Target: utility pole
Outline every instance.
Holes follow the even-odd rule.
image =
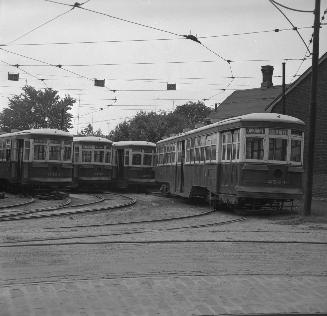
[[[286,64],[284,61],[282,64],[282,114],[286,114],[286,98],[285,91],[286,93],[285,76],[285,68]]]
[[[307,216],[311,215],[312,190],[313,182],[314,156],[315,130],[316,126],[316,110],[317,96],[318,74],[319,47],[320,14],[320,0],[315,0],[315,8],[314,12],[315,16],[314,21],[313,46],[312,55],[312,68],[311,91],[311,99],[309,109],[309,124],[307,141],[308,145],[306,158],[306,172],[305,187],[304,206],[303,215]]]

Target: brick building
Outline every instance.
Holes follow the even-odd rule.
[[[208,120],[214,122],[234,116],[254,112],[271,112],[282,113],[282,86],[273,86],[272,80],[273,66],[262,66],[263,80],[260,88],[234,91],[209,117]],[[327,52],[319,60],[317,98],[317,116],[316,127],[315,150],[313,195],[327,198]],[[286,88],[285,110],[285,114],[293,116],[302,119],[306,123],[308,129],[308,112],[310,103],[311,81],[311,66],[295,81]]]

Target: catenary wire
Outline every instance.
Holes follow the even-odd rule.
[[[275,3],[275,4],[284,8],[290,10],[298,12],[307,13],[312,13],[315,11],[311,10],[302,10],[289,7],[278,2],[274,0],[271,0],[271,2]]]
[[[275,4],[273,0],[267,0],[285,17],[285,18],[292,26],[293,28],[297,33],[301,40],[305,46],[309,54],[310,57],[311,53],[311,52],[308,46],[300,33],[297,28],[290,20],[282,10]]]
[[[23,43],[11,44],[0,44],[0,46],[10,46],[14,45],[21,46],[36,46],[59,45],[64,45],[87,44],[111,43],[141,42],[162,41],[184,40],[186,38],[156,38],[154,39],[140,39],[118,40],[114,40],[92,41],[87,41],[65,42],[59,42],[37,43]],[[215,35],[201,36],[197,37],[200,39],[206,39],[224,37],[238,36],[247,35],[259,34],[264,33],[274,33],[286,31],[294,31],[294,28],[277,28],[273,29],[267,30],[254,31],[235,33]],[[312,26],[304,26],[302,27],[297,27],[297,29],[312,29]]]
[[[59,18],[65,15],[73,10],[73,8],[66,11],[49,20],[36,27],[31,30],[27,32],[26,32],[20,36],[13,40],[5,44],[7,45],[4,46],[8,46],[18,40],[26,36],[34,31]]]

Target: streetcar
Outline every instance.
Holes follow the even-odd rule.
[[[221,204],[246,208],[257,209],[267,205],[281,207],[286,202],[301,198],[303,194],[303,176],[304,122],[299,119],[290,116],[273,113],[252,113],[246,115],[230,118],[161,140],[157,144],[157,165],[155,169],[156,179],[161,185],[161,190],[167,193],[190,198],[200,198],[207,199],[217,205]]]
[[[112,141],[102,137],[92,136],[78,136],[73,138],[73,184],[74,188],[102,189],[106,189],[110,188],[112,177]]]
[[[72,146],[73,136],[67,132],[55,129],[46,129],[33,129],[8,133],[0,134],[0,182],[3,189],[8,189],[17,190],[21,188],[43,189],[48,188],[64,190],[66,188],[70,188],[72,183]]]
[[[154,170],[154,161],[156,149],[156,144],[151,142],[141,141],[121,141],[113,143],[114,171],[114,187],[120,189],[125,189],[130,188],[140,190],[145,190],[155,185],[156,184]]]

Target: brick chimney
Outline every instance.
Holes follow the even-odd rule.
[[[261,88],[269,88],[273,86],[272,79],[274,67],[270,65],[264,65],[266,66],[262,66],[261,69],[263,77],[263,80],[261,84]]]

